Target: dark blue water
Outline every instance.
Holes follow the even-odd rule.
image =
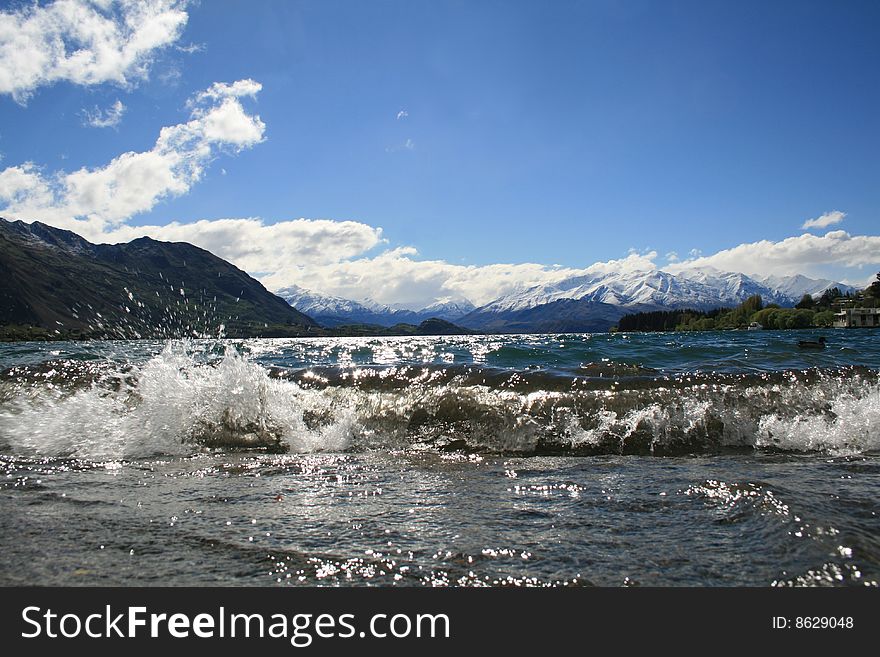
[[[7,584],[460,585],[875,585],[880,578],[880,385],[880,332],[830,330],[823,332],[754,332],[154,342],[0,344],[0,510],[6,526],[0,538],[0,582]],[[825,335],[825,350],[801,350],[797,342]]]
[[[676,333],[567,334],[553,335],[264,339],[230,341],[196,340],[189,343],[191,353],[207,357],[222,355],[229,344],[263,365],[297,369],[321,366],[328,367],[426,365],[472,365],[521,370],[536,369],[575,376],[586,366],[611,362],[670,373],[715,372],[727,373],[764,372],[859,365],[880,370],[880,332],[874,329],[844,331],[828,329],[812,331],[723,331]],[[168,344],[163,341],[95,341],[91,342],[7,343],[0,345],[0,371],[13,367],[66,359],[110,361],[117,363],[141,362],[162,352]],[[797,345],[800,340],[816,340],[821,336],[826,337],[828,347],[823,350],[800,349]]]

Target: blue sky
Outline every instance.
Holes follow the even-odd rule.
[[[56,62],[38,63],[29,77],[20,72],[33,58],[0,29],[0,216],[50,222],[105,242],[146,234],[201,244],[262,278],[270,288],[294,283],[329,293],[415,305],[446,296],[484,300],[509,289],[547,281],[611,259],[626,267],[675,267],[686,261],[761,274],[796,272],[865,281],[880,267],[880,38],[880,4],[873,2],[612,2],[369,1],[157,2],[142,20],[153,43],[128,60],[125,49],[146,39],[121,29],[114,46],[121,57],[90,67],[71,56],[91,43],[81,26],[45,36],[78,10],[120,26],[133,10],[124,2],[108,10],[83,0],[53,3],[5,3],[2,21],[21,33],[26,28],[63,44]],[[201,131],[200,150],[161,150],[165,164],[147,198],[124,203],[138,178],[121,174],[124,153],[155,156],[160,130],[197,121],[202,131],[221,109],[231,112],[223,134]],[[69,175],[79,171],[106,188],[71,199]],[[224,90],[192,102],[203,90],[241,80],[259,84],[243,93]],[[826,219],[807,231],[802,224],[822,216]]]

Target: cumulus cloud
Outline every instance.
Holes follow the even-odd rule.
[[[49,184],[43,177],[39,168],[33,162],[27,162],[19,166],[9,167],[0,172],[0,203],[4,203],[7,210],[20,204],[34,204],[38,205],[51,204],[53,197]],[[13,212],[9,215],[14,216]]]
[[[388,247],[381,228],[354,221],[294,219],[270,224],[259,218],[231,218],[152,226],[104,225],[102,231],[89,237],[94,241],[119,242],[146,235],[162,240],[190,242],[221,256],[260,279],[269,289],[276,290],[294,284],[321,293],[356,299],[371,298],[379,302],[420,308],[440,298],[467,299],[479,305],[515,291],[576,276],[594,275],[658,269],[656,251],[631,252],[623,258],[595,263],[583,268],[560,267],[536,263],[501,263],[485,265],[461,265],[439,260],[422,260],[414,247]],[[740,245],[705,256],[695,253],[685,260],[670,261],[661,268],[674,273],[693,267],[710,267],[760,276],[796,274],[823,275],[823,268],[880,267],[880,236],[853,236],[843,231],[832,231],[822,236],[805,234],[776,242],[765,240]],[[39,170],[32,164],[0,171],[0,198],[15,194],[32,199],[54,199]]]
[[[656,251],[631,252],[624,258],[595,263],[583,268],[551,266],[538,263],[502,263],[478,266],[454,264],[441,260],[421,260],[413,247],[390,248],[371,257],[357,253],[359,249],[372,249],[382,243],[378,229],[352,222],[328,222],[350,224],[347,229],[356,238],[342,239],[343,230],[332,229],[326,224],[312,232],[314,239],[307,241],[308,248],[300,252],[295,245],[282,246],[284,240],[271,232],[272,225],[246,234],[246,241],[257,249],[251,254],[237,254],[228,250],[221,253],[252,273],[257,272],[268,289],[277,289],[293,284],[322,293],[356,299],[372,298],[380,302],[420,307],[440,298],[466,298],[479,305],[506,294],[541,284],[557,282],[570,277],[658,269]],[[807,234],[775,242],[766,240],[744,244],[706,256],[694,255],[686,260],[666,264],[661,269],[674,273],[693,267],[713,267],[720,270],[741,272],[757,276],[802,274],[824,276],[830,268],[880,267],[880,236],[853,236],[843,231],[832,231],[823,236]],[[271,269],[262,265],[271,260],[265,255],[279,249],[284,249],[284,255],[270,261],[281,266]],[[298,220],[301,231],[309,222]]]
[[[656,252],[642,254],[632,253],[625,258],[595,263],[585,268],[571,268],[532,263],[503,263],[484,265],[459,265],[440,260],[419,260],[417,251],[411,247],[388,249],[374,257],[319,264],[297,270],[289,269],[264,277],[264,283],[271,289],[278,289],[292,283],[327,294],[356,299],[370,298],[383,303],[395,303],[417,309],[441,298],[467,299],[478,305],[487,303],[500,296],[540,284],[557,282],[574,276],[597,275],[614,272],[655,269]]]
[[[406,118],[410,115],[408,113],[405,109],[401,109],[396,115],[396,119],[399,120]]]
[[[211,87],[195,95],[188,103],[189,107],[205,101],[209,101],[224,100],[230,98],[253,97],[262,90],[262,84],[251,79],[244,79],[231,83],[215,82]]]
[[[415,248],[403,247],[385,251],[374,257],[322,264],[295,270],[290,269],[265,277],[263,282],[271,289],[277,289],[292,282],[309,289],[344,297],[358,299],[370,298],[383,303],[392,303],[415,308],[422,307],[440,298],[467,299],[477,304],[485,303],[501,295],[544,282],[556,281],[577,274],[579,270],[556,268],[534,263],[496,264],[481,266],[467,266],[452,264],[442,260],[418,260]]]
[[[361,255],[382,243],[382,229],[353,221],[345,221],[296,219],[267,224],[258,218],[237,218],[233,219],[203,220],[191,223],[174,222],[160,226],[122,226],[103,235],[104,242],[122,242],[143,236],[148,236],[165,241],[184,241],[200,246],[250,272],[270,272],[270,276],[285,276],[284,272],[298,272],[310,267],[335,263]]]
[[[572,277],[659,269],[657,251],[630,251],[625,257],[594,263],[581,269],[536,263],[501,263],[485,265],[460,265],[441,260],[421,260],[415,247],[388,247],[381,228],[354,221],[311,220],[301,219],[268,224],[259,219],[224,219],[153,227],[121,227],[111,235],[113,241],[127,240],[145,234],[158,239],[187,241],[206,248],[256,276],[273,291],[293,284],[321,293],[361,300],[369,297],[379,302],[420,308],[440,298],[467,299],[479,306],[511,292]],[[672,273],[695,267],[708,267],[758,276],[799,274],[826,276],[829,268],[856,270],[863,266],[880,267],[880,236],[853,236],[839,229],[821,236],[806,234],[774,242],[766,240],[738,245],[703,257],[696,249],[688,260],[670,261],[661,268]],[[386,246],[373,256],[368,252]],[[865,278],[858,272],[851,279]]]
[[[388,248],[371,257],[368,252],[387,243],[380,228],[354,221],[294,219],[269,224],[258,218],[234,218],[181,223],[175,222],[161,226],[119,226],[102,234],[100,240],[106,242],[121,242],[144,236],[167,241],[185,241],[209,250],[256,276],[271,290],[295,284],[318,292],[357,299],[371,298],[380,302],[422,307],[439,298],[466,298],[476,303],[487,302],[502,294],[540,283],[559,280],[588,271],[529,263],[470,266],[451,264],[441,260],[420,260],[414,247]],[[594,264],[589,271],[611,270],[623,267],[644,267],[651,262],[646,256],[632,255],[621,260]]]
[[[812,228],[826,228],[829,226],[837,224],[843,221],[846,216],[846,213],[835,210],[830,212],[827,212],[816,218],[805,221],[801,228],[805,230]]]
[[[17,9],[0,12],[0,94],[9,94],[19,103],[25,103],[37,88],[61,81],[82,85],[112,83],[125,87],[146,76],[153,59],[160,49],[169,46],[179,39],[188,19],[185,0],[57,0],[45,6],[23,2]]]
[[[624,258],[595,263],[583,268],[558,267],[535,263],[504,263],[479,266],[454,264],[441,260],[420,260],[416,250],[410,247],[389,249],[372,257],[357,257],[350,259],[314,260],[303,266],[288,265],[260,277],[270,290],[293,284],[322,293],[356,299],[371,298],[384,303],[399,303],[416,309],[443,297],[464,298],[480,305],[506,294],[541,284],[557,282],[570,277],[659,269],[656,251],[631,252]],[[744,244],[706,256],[696,253],[686,260],[666,264],[661,269],[674,273],[693,267],[713,267],[720,270],[740,272],[756,276],[804,274],[819,277],[828,275],[829,269],[857,271],[860,267],[880,268],[880,236],[853,236],[843,231],[832,231],[823,236],[807,234],[775,242],[766,240]],[[864,278],[860,273],[854,273],[852,280]]]
[[[270,289],[275,290],[294,284],[317,292],[356,299],[371,298],[379,302],[420,308],[440,298],[467,299],[478,304],[486,303],[501,295],[538,284],[590,273],[596,274],[625,269],[652,269],[655,253],[631,254],[623,259],[597,263],[586,269],[565,268],[534,263],[505,263],[480,266],[452,264],[442,260],[422,260],[414,247],[392,247],[371,256],[370,251],[387,244],[380,228],[356,221],[293,219],[270,224],[258,218],[232,218],[184,223],[174,222],[161,226],[118,226],[98,236],[102,242],[121,242],[144,236],[167,241],[185,241],[207,249],[257,277]]]
[[[236,152],[259,143],[264,137],[265,125],[257,115],[248,114],[239,100],[243,96],[253,96],[259,89],[259,84],[248,79],[228,85],[215,86],[193,98],[189,122],[162,128],[153,147],[149,151],[123,153],[104,166],[95,168],[84,167],[76,171],[47,174],[33,163],[29,162],[0,171],[0,208],[5,216],[31,221],[38,220],[75,231],[90,239],[103,237],[108,230],[121,224],[136,214],[150,210],[161,200],[186,193],[202,176],[207,166],[222,150]]]
[[[84,125],[97,128],[116,127],[119,125],[126,110],[125,106],[118,98],[109,108],[102,110],[96,106],[93,110],[84,110],[82,114]]]
[[[731,271],[762,276],[773,275],[811,274],[819,275],[825,267],[849,268],[880,265],[880,236],[852,236],[844,230],[829,231],[823,236],[807,233],[776,242],[765,240],[743,244],[706,256],[702,256],[664,267],[667,271],[676,272],[686,268],[710,266],[725,271]]]

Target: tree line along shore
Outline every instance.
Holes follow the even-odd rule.
[[[682,331],[734,330],[747,328],[756,324],[765,329],[795,329],[828,328],[833,326],[835,313],[844,308],[880,308],[880,272],[875,281],[865,289],[855,293],[842,293],[837,287],[826,290],[817,300],[807,293],[794,308],[784,308],[774,304],[764,304],[761,295],[753,295],[734,308],[717,308],[706,311],[688,309],[632,313],[622,317],[612,331],[628,332]]]

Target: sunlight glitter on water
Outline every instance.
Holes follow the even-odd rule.
[[[747,335],[750,362],[760,357],[772,367],[724,372],[740,337],[704,344],[705,336],[677,336],[675,353],[666,352],[668,337],[552,336],[385,339],[16,345],[0,347],[0,513],[9,527],[0,539],[2,583],[468,586],[689,585],[875,586],[880,576],[876,491],[880,481],[880,395],[874,346],[861,334],[846,334],[860,349],[830,356],[828,366],[800,368],[807,356],[783,352],[782,337]]]

